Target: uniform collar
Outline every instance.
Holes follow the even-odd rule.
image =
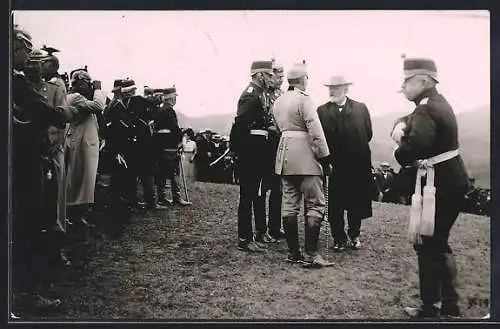
[[[250,84],[250,86],[255,87],[253,88],[260,92],[261,92],[265,89],[264,88],[257,84],[253,81],[251,81]]]
[[[432,98],[438,94],[437,89],[434,87],[431,88],[426,90],[419,95],[414,101],[414,102],[417,106],[421,103],[423,99],[428,98]]]

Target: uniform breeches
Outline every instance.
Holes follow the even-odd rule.
[[[441,190],[436,195],[435,231],[433,237],[422,237],[422,244],[418,245],[414,245],[418,258],[420,289],[420,296],[423,302],[424,306],[430,306],[437,302],[442,301],[444,307],[456,304],[458,298],[458,294],[455,289],[457,273],[456,265],[453,254],[448,242],[450,231],[455,222],[460,210],[460,206],[466,190],[465,187],[445,191]]]
[[[262,187],[262,167],[258,165],[255,166],[243,165],[240,168],[240,194],[238,212],[238,238],[247,240],[252,238],[253,234],[252,221],[252,209],[255,219],[255,228],[258,234],[266,232],[265,201],[265,191]],[[261,195],[259,196],[259,191]]]
[[[325,207],[325,199],[322,180],[320,176],[282,176],[282,217],[298,216],[300,210],[302,195],[304,196],[305,213],[306,217],[323,218]]]
[[[171,189],[172,193],[172,198],[176,200],[180,199],[180,194],[179,169],[179,158],[173,158],[159,157],[157,164],[157,169],[154,180],[157,188],[158,195],[158,199],[162,200],[165,199],[165,187],[167,180],[170,180]]]

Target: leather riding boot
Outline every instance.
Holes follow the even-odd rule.
[[[296,254],[300,253],[300,248],[298,234],[298,227],[297,216],[288,216],[283,218],[283,224],[287,243],[288,247],[289,253]]]

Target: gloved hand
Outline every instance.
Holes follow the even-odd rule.
[[[330,156],[327,156],[317,160],[320,162],[320,163],[323,169],[323,172],[325,176],[329,176],[332,174],[333,170],[333,168],[331,158]]]

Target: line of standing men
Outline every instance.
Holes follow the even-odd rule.
[[[144,208],[138,198],[138,180],[142,183],[146,209],[152,210],[166,209],[167,205],[177,204],[185,206],[191,204],[181,197],[179,177],[180,149],[183,133],[178,124],[177,116],[174,107],[176,103],[177,92],[175,87],[163,89],[153,89],[146,87],[144,91],[145,97],[135,95],[136,89],[135,82],[130,79],[116,79],[113,88],[114,97],[110,102],[104,112],[104,122],[102,134],[105,143],[106,153],[111,160],[111,187],[117,200],[123,200],[131,210]],[[168,178],[172,191],[172,200],[167,199],[165,188]]]
[[[368,144],[372,136],[370,115],[365,105],[345,97],[350,83],[342,77],[334,76],[324,85],[329,86],[331,101],[316,109],[305,91],[308,77],[305,65],[296,65],[287,74],[289,89],[285,94],[279,89],[283,81],[283,69],[271,61],[255,61],[251,68],[252,82],[242,94],[238,103],[238,111],[231,132],[231,148],[237,155],[240,174],[240,203],[238,211],[239,250],[263,252],[268,244],[286,237],[290,251],[287,261],[325,266],[330,265],[317,254],[320,224],[324,216],[324,194],[321,176],[329,176],[332,200],[329,204],[329,219],[335,251],[344,250],[348,245],[357,250],[361,247],[360,236],[361,220],[372,216],[371,200],[372,182],[371,169],[371,152]],[[298,243],[296,224],[300,200],[300,193],[304,193],[306,217],[306,257],[302,255]],[[269,221],[266,227],[264,201],[266,188],[270,189]],[[346,235],[344,228],[344,210],[347,210],[349,230]],[[255,219],[256,232],[252,235],[252,205]],[[336,163],[336,171],[331,176],[329,169],[332,163]],[[282,217],[284,232],[280,229]]]
[[[255,61],[251,67],[252,81],[240,97],[237,114],[231,132],[231,147],[238,157],[240,174],[240,202],[238,212],[238,249],[248,251],[264,251],[266,240],[262,239],[266,226],[256,207],[262,192],[262,183],[271,157],[261,156],[263,150],[268,150],[271,121],[280,135],[275,161],[275,173],[281,176],[282,198],[281,215],[289,251],[287,261],[320,267],[333,265],[323,259],[318,252],[319,233],[325,210],[324,177],[329,177],[329,217],[335,250],[342,250],[348,245],[357,250],[362,245],[359,239],[361,220],[372,216],[371,196],[372,186],[370,141],[373,135],[369,111],[365,105],[346,97],[350,82],[339,76],[333,76],[325,85],[329,87],[330,101],[316,109],[306,92],[308,75],[304,65],[295,65],[287,74],[289,90],[276,99],[270,113],[265,91],[272,85],[273,69],[271,61]],[[460,317],[456,287],[457,270],[453,254],[448,241],[450,231],[458,215],[468,182],[467,172],[459,151],[457,122],[452,108],[443,95],[437,91],[437,69],[433,59],[407,58],[404,62],[405,79],[400,91],[417,106],[414,111],[397,122],[391,134],[398,146],[394,154],[397,161],[412,174],[416,195],[426,194],[423,205],[436,210],[431,219],[434,228],[431,234],[418,231],[413,242],[418,258],[421,307],[405,307],[405,313],[414,318]],[[304,203],[305,223],[305,256],[301,251],[298,239],[298,217],[303,199]],[[426,187],[416,181],[420,176],[416,175],[417,170],[426,172]],[[254,210],[257,233],[252,235],[252,205]],[[344,215],[347,211],[348,226],[347,235],[344,229]],[[272,121],[265,119],[270,116]]]

